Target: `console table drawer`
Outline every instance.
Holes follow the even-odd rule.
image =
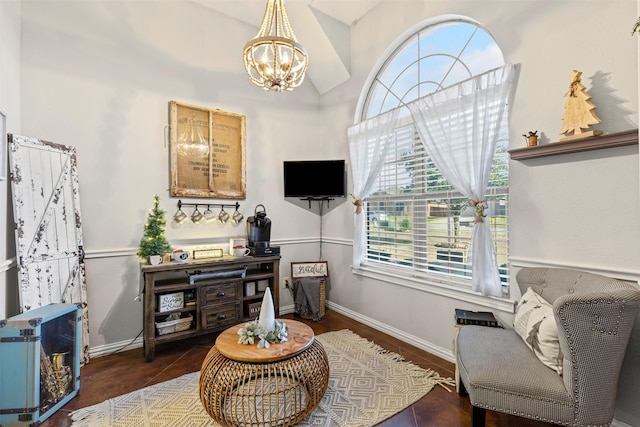
[[[239,282],[229,282],[220,284],[202,287],[201,290],[201,297],[200,306],[202,307],[216,304],[235,303],[238,298],[237,287]]]
[[[238,304],[228,305],[205,308],[201,309],[201,326],[205,329],[223,329],[238,324],[239,322]]]

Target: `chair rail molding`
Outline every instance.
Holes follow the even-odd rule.
[[[615,278],[636,283],[640,283],[640,270],[624,268],[618,268],[609,266],[590,264],[571,263],[545,259],[522,257],[509,257],[510,267],[514,268],[533,267],[555,267],[580,270]]]

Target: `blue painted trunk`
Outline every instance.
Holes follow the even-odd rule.
[[[50,304],[23,313],[6,320],[0,320],[0,425],[21,426],[34,426],[43,421],[77,395],[80,385],[80,354],[81,344],[82,312],[80,304]]]

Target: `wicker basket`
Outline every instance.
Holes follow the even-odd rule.
[[[157,330],[159,336],[167,334],[172,333],[188,330],[191,326],[192,320],[193,322],[193,318],[190,314],[189,316],[172,321],[158,322],[155,323]]]
[[[326,278],[323,278],[320,282],[320,293],[319,297],[320,311],[320,318],[324,317],[325,313],[326,288]],[[311,313],[301,313],[300,316],[301,317],[305,319],[312,319],[313,317]]]

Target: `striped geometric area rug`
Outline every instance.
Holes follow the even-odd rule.
[[[401,411],[424,396],[436,385],[453,386],[454,382],[450,379],[441,378],[438,373],[428,369],[424,369],[404,360],[400,355],[390,352],[348,330],[323,333],[315,337],[324,345],[329,361],[330,373],[328,389],[315,411],[298,425],[318,427],[358,427],[373,426]],[[138,390],[71,413],[73,422],[72,427],[168,427],[219,426],[203,409],[199,398],[198,385],[199,371],[169,381]]]

